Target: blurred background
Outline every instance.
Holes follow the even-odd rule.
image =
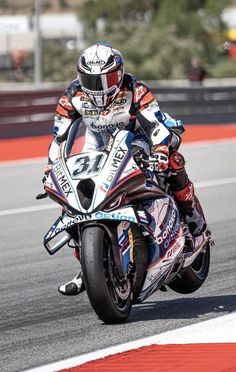
[[[0,308],[0,367],[1,372],[15,372],[95,350],[173,329],[235,311],[236,305],[235,287],[236,203],[235,193],[236,175],[236,0],[0,0],[0,162],[1,184],[0,211],[0,281],[1,285]],[[216,243],[216,248],[212,250],[212,263],[209,278],[203,288],[196,293],[184,297],[172,292],[154,294],[151,300],[135,308],[129,323],[120,325],[105,327],[98,322],[85,293],[79,299],[62,297],[57,291],[58,286],[70,280],[78,271],[78,263],[69,249],[63,249],[51,260],[42,244],[43,236],[61,212],[50,200],[35,201],[35,196],[43,190],[42,178],[47,160],[48,148],[53,137],[53,118],[57,103],[65,88],[77,75],[76,64],[80,51],[98,40],[111,43],[123,53],[126,71],[135,74],[146,82],[158,99],[162,111],[184,121],[186,129],[181,147],[187,162],[188,174],[194,183]],[[206,141],[199,144],[192,141]]]
[[[125,64],[125,70],[145,81],[156,96],[162,109],[175,117],[183,120],[185,124],[236,124],[236,0],[112,0],[0,0],[0,97],[1,101],[0,112],[0,140],[52,134],[52,126],[56,103],[66,87],[77,76],[76,63],[81,51],[92,44],[99,41],[109,42],[123,53]],[[40,154],[47,152],[45,144]]]
[[[194,79],[200,81],[206,78],[236,78],[236,0],[138,0],[17,0],[0,0],[0,82],[32,82],[36,79],[41,82],[62,82],[69,81],[76,76],[76,61],[81,50],[93,43],[99,41],[107,41],[122,51],[126,64],[126,70],[138,75],[142,80],[193,79],[193,70],[201,66],[204,72]]]

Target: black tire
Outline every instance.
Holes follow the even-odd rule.
[[[129,281],[127,279],[126,283],[120,284],[113,259],[111,243],[107,233],[99,226],[92,226],[85,229],[82,236],[81,262],[85,287],[91,304],[99,318],[106,323],[111,324],[124,322],[128,317],[130,313],[132,305],[131,296],[131,286]]]
[[[210,248],[208,243],[205,249],[205,252],[200,252],[192,264],[182,271],[178,275],[172,282],[167,285],[176,292],[183,294],[187,294],[192,293],[199,289],[205,281],[207,277],[209,271],[210,261]]]
[[[149,252],[147,239],[142,235],[140,228],[139,228],[135,225],[132,226],[132,230],[134,241],[134,257],[136,270],[135,275],[133,286],[133,303],[139,303],[138,297],[139,297],[145,278],[145,275],[149,260]]]

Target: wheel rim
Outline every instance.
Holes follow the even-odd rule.
[[[113,257],[112,248],[111,244],[105,238],[104,243],[104,266],[106,275],[106,279],[109,292],[113,303],[116,308],[120,311],[124,312],[128,308],[130,303],[131,287],[130,280],[126,278],[122,280],[119,278],[118,274]]]

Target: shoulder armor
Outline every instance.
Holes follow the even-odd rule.
[[[125,73],[124,76],[123,84],[122,85],[130,90],[133,91],[137,80],[135,76],[131,74]]]

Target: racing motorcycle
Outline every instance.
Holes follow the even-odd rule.
[[[181,294],[191,293],[195,291],[204,283],[209,271],[211,238],[203,235],[196,238],[192,238],[171,193],[168,189],[168,177],[154,174],[147,155],[139,151],[133,152],[134,134],[124,130],[117,130],[112,134],[105,149],[88,152],[83,151],[84,137],[79,120],[71,126],[67,139],[59,145],[58,156],[44,185],[46,195],[62,206],[62,214],[51,227],[44,238],[44,245],[51,256],[65,245],[74,246],[79,252],[81,267],[85,288],[93,309],[102,321],[109,324],[126,321],[134,304],[142,302],[157,290],[167,291],[166,286]]]

